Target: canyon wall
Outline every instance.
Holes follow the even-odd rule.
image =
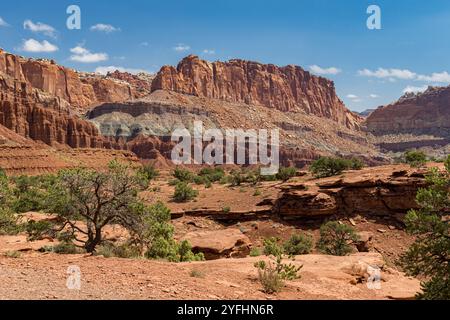
[[[176,68],[171,66],[164,66],[156,76],[152,84],[152,91],[161,90],[168,90],[191,95],[253,105],[259,105],[284,111],[300,111],[334,120],[350,128],[359,128],[360,117],[349,111],[338,97],[335,91],[334,83],[327,79],[315,76],[297,66],[278,67],[274,65],[241,60],[231,60],[227,62],[208,62],[191,55],[183,59]]]

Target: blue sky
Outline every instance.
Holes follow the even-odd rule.
[[[143,70],[155,72],[164,64],[176,65],[179,60],[189,54],[196,54],[210,61],[239,58],[280,65],[295,64],[334,80],[339,95],[350,109],[359,111],[389,103],[399,98],[405,89],[422,90],[429,85],[449,85],[450,78],[450,1],[438,0],[285,0],[270,1],[260,0],[167,0],[163,1],[141,0],[114,1],[106,0],[47,0],[33,1],[17,0],[3,3],[0,12],[0,48],[25,56],[51,58],[63,65],[86,71],[104,71],[113,66],[132,71]],[[366,25],[367,7],[373,3],[381,8],[382,30],[369,30]],[[81,8],[81,30],[68,30],[66,8],[74,3]]]

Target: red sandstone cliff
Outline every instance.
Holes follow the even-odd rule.
[[[79,108],[85,108],[97,104],[107,102],[119,102],[142,97],[146,95],[150,92],[150,79],[146,85],[144,80],[137,81],[137,77],[129,74],[115,73],[111,76],[89,75],[77,72],[73,70],[58,65],[53,61],[46,60],[26,59],[6,52],[0,49],[0,73],[22,82],[25,82],[32,87],[67,101],[72,107]],[[133,80],[127,83],[126,79]]]
[[[297,66],[278,67],[272,64],[267,65],[254,62],[239,60],[231,60],[227,62],[208,62],[191,55],[183,59],[176,68],[171,66],[164,66],[157,75],[152,84],[152,91],[161,90],[168,90],[197,96],[224,100],[230,102],[237,102],[249,104],[261,105],[283,111],[304,111],[311,114],[332,119],[351,128],[359,128],[360,117],[350,112],[336,94],[333,82],[327,79],[315,76]]]
[[[450,86],[446,87],[430,87],[424,93],[416,94],[407,94],[393,104],[379,108],[369,115],[365,123],[368,130],[376,135],[395,134],[407,133],[416,134],[432,134],[446,138],[450,138]]]

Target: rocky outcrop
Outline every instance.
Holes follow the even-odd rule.
[[[307,113],[331,119],[345,125],[349,128],[358,128],[361,118],[348,110],[336,94],[333,82],[327,79],[315,76],[297,66],[278,67],[272,64],[267,65],[249,61],[239,60],[231,60],[227,62],[208,62],[191,55],[182,60],[177,67],[165,66],[159,71],[152,84],[152,91],[159,90],[168,90],[191,95],[254,105],[259,105],[284,111],[303,111]]]
[[[450,86],[446,87],[430,87],[424,93],[414,94],[407,94],[394,103],[387,106],[381,107],[371,113],[365,122],[368,131],[376,135],[400,134],[427,135],[431,135],[450,139]]]
[[[24,137],[43,142],[52,146],[59,144],[67,145],[74,148],[93,148],[110,147],[109,143],[103,137],[99,135],[97,128],[91,123],[83,120],[73,114],[70,106],[66,101],[33,88],[26,82],[4,77],[0,75],[0,124]]]
[[[388,215],[393,216],[406,213],[410,209],[417,208],[416,195],[419,188],[427,186],[423,172],[394,171],[387,166],[384,171],[379,173],[370,171],[371,169],[340,178],[331,178],[319,181],[314,184],[291,183],[282,187],[282,191],[274,207],[274,212],[287,219],[292,219],[306,217],[325,217],[335,215],[367,214],[372,215]]]
[[[68,68],[57,65],[54,60],[36,59],[28,59],[15,55],[7,53],[0,49],[0,73],[13,79],[26,83],[33,88],[38,89],[55,97],[65,100],[74,108],[86,108],[93,105],[105,102],[113,102],[124,101],[141,97],[149,93],[151,80],[145,84],[145,80],[138,81],[130,75],[115,73],[110,77],[97,74],[92,74],[80,73]],[[127,83],[127,78],[131,81]]]
[[[185,235],[182,239],[191,242],[193,252],[198,253],[200,252],[204,254],[206,259],[210,260],[222,258],[239,257],[245,257],[249,254],[251,246],[251,240],[238,229],[228,229],[209,231],[203,231],[191,232]]]

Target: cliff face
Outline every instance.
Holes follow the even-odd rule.
[[[426,92],[419,94],[409,94],[404,96],[396,102],[390,105],[378,108],[367,119],[365,123],[368,131],[376,135],[397,134],[414,134],[416,135],[429,134],[445,138],[450,138],[450,86],[446,87],[430,87]]]
[[[142,97],[149,93],[150,89],[150,80],[146,85],[144,80],[138,82],[127,82],[123,79],[134,79],[135,76],[123,73],[115,73],[114,77],[106,77],[98,75],[79,73],[73,70],[57,65],[54,61],[27,59],[7,53],[0,49],[0,73],[19,81],[24,82],[35,88],[54,96],[65,100],[72,106],[76,108],[86,108],[93,105],[106,102],[118,102]]]
[[[49,145],[63,144],[74,148],[87,147],[97,148],[105,146],[104,139],[100,136],[96,127],[89,122],[83,120],[72,114],[71,108],[66,101],[33,88],[26,82],[16,80],[4,77],[0,75],[0,124],[24,137],[43,142]]]
[[[227,62],[216,62],[212,63],[202,60],[195,56],[188,56],[180,62],[176,68],[169,66],[164,66],[157,75],[152,84],[152,91],[161,90],[168,90],[196,96],[248,104],[259,105],[283,111],[298,111],[302,110],[309,114],[328,118],[343,124],[349,128],[359,128],[360,117],[350,112],[336,94],[333,82],[324,78],[315,76],[297,66],[278,67],[274,65],[267,65],[254,62],[239,60],[231,60]]]

